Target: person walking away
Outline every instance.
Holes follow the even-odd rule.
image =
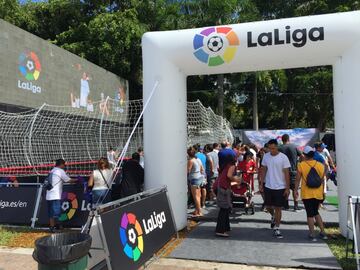
[[[283,146],[282,144],[279,148],[279,151],[285,154],[288,158],[290,162],[291,167],[290,170],[290,189],[292,192],[294,203],[294,211],[300,210],[299,206],[298,205],[298,198],[296,198],[295,193],[296,195],[295,188],[295,178],[296,180],[298,158],[302,157],[302,153],[297,148],[294,144],[290,142],[290,138],[288,134],[284,134],[282,137]],[[288,202],[285,208],[285,209],[289,209],[289,205]]]
[[[249,150],[253,155],[253,159],[256,165],[257,163],[257,158],[258,150],[255,144],[251,143],[250,145],[249,143]]]
[[[234,156],[230,154],[224,158],[223,162],[223,168],[220,172],[219,176],[217,180],[217,204],[220,209],[218,215],[216,228],[215,232],[217,236],[224,237],[229,237],[230,226],[230,222],[229,217],[232,206],[231,197],[232,192],[231,191],[231,183],[241,184],[241,177],[236,176],[236,160]]]
[[[285,205],[289,195],[290,178],[289,171],[291,166],[289,160],[285,154],[279,152],[277,139],[273,139],[268,142],[268,145],[270,152],[265,154],[262,161],[262,167],[260,179],[260,192],[264,192],[265,200],[265,205],[271,216],[271,226],[274,230],[274,237],[279,239],[284,238],[279,230],[282,216],[282,209]],[[263,182],[265,182],[265,187],[263,187]]]
[[[209,146],[209,150],[208,156],[212,163],[212,168],[210,173],[210,177],[208,180],[208,192],[210,200],[212,200],[215,198],[215,194],[213,189],[213,185],[217,177],[218,177],[219,165],[218,151],[215,150],[217,149]],[[212,145],[218,148],[218,144],[216,143]],[[212,151],[209,151],[211,150],[212,148]]]
[[[324,149],[325,149],[326,145],[321,142],[316,142],[314,145],[314,150],[315,150],[313,159],[321,163],[325,166],[324,185],[324,200],[325,200],[328,188],[327,185],[327,181],[326,177],[329,172],[329,168],[330,168],[329,164],[323,153]],[[320,206],[320,208],[326,209],[323,205],[323,203],[321,203]]]
[[[143,147],[139,147],[137,151],[137,152],[140,156],[140,160],[139,164],[144,168],[144,152]]]
[[[204,180],[203,173],[204,173],[204,169],[200,160],[196,157],[196,153],[194,147],[190,147],[187,152],[189,157],[187,167],[187,171],[188,177],[190,184],[190,188],[194,203],[195,203],[195,210],[193,213],[194,216],[201,216],[201,186]]]
[[[61,200],[63,189],[63,182],[69,183],[76,182],[78,179],[73,179],[68,176],[64,171],[66,163],[64,159],[58,159],[55,163],[55,167],[51,170],[48,177],[50,178],[49,181],[51,182],[52,188],[46,191],[46,198],[48,210],[49,222],[50,226],[49,228],[51,233],[55,233],[55,228],[61,229],[61,225],[58,220],[60,216],[61,212]]]
[[[203,176],[203,181],[200,187],[201,197],[201,207],[203,208],[205,205],[206,198],[207,192],[207,188],[206,190],[207,184],[207,177],[206,173],[207,169],[207,158],[205,153],[203,153],[203,150],[199,144],[195,144],[194,148],[196,152],[196,157],[201,161],[203,169],[204,170],[202,174]]]
[[[221,149],[220,149],[218,154],[219,162],[219,168],[221,171],[223,170],[225,165],[226,165],[226,161],[229,155],[233,156],[233,157],[236,161],[236,155],[234,151],[229,147],[229,143],[225,141],[224,140],[221,144]]]
[[[132,159],[129,160],[124,163],[122,170],[122,179],[120,184],[121,196],[122,198],[133,195],[139,193],[143,191],[144,179],[144,170],[140,164],[139,162],[140,160],[140,155],[136,152],[132,154]]]
[[[113,147],[110,147],[108,151],[107,152],[107,159],[111,168],[115,168],[117,164],[116,158],[116,154]]]
[[[319,154],[325,159],[326,169],[326,180],[330,179],[331,179],[331,174],[333,171],[336,172],[336,167],[334,162],[327,148],[327,145],[322,142],[317,142],[315,145],[315,147],[318,153]],[[337,184],[337,183],[335,179],[332,179],[336,186]],[[327,181],[325,183],[325,185],[327,185]]]
[[[210,184],[211,186],[211,181],[210,181],[213,175],[213,165],[214,167],[213,161],[209,154],[211,153],[213,149],[211,144],[207,144],[204,148],[204,152],[206,156],[206,177],[207,181],[206,186],[206,193],[207,197],[205,198],[202,197],[202,205],[205,205],[205,199],[209,199],[211,197],[209,197],[211,193],[209,186]]]
[[[92,188],[92,197],[93,205],[95,206],[100,204],[109,202],[111,194],[110,193],[112,182],[111,184],[113,172],[108,161],[106,158],[100,158],[97,165],[97,169],[93,171],[89,178],[88,183],[88,187]]]
[[[259,154],[258,162],[257,167],[258,167],[258,171],[261,172],[262,168],[262,161],[265,154],[269,152],[268,148],[268,144],[266,143],[265,143],[263,148],[260,149]],[[261,206],[261,211],[264,211],[265,209],[265,197],[263,192],[260,192],[260,186],[261,184],[262,185],[264,189],[265,183],[264,181],[262,184],[260,182],[260,176],[258,176],[258,180],[259,192],[263,200],[262,207]]]
[[[220,145],[218,143],[214,143],[213,146],[213,151],[217,153],[218,154],[220,150]]]
[[[327,240],[327,236],[324,230],[324,225],[321,217],[319,213],[319,207],[322,202],[324,198],[324,182],[325,168],[323,164],[313,159],[315,151],[312,147],[306,146],[303,151],[305,158],[305,160],[299,163],[298,166],[296,179],[295,186],[296,187],[295,191],[297,192],[301,182],[301,195],[305,208],[307,215],[307,221],[309,229],[309,239],[312,241],[316,241],[315,230],[314,226],[315,222],[319,227],[321,231],[319,235],[323,240]],[[316,185],[313,184],[314,180],[316,183]],[[314,179],[316,177],[317,183]],[[313,179],[309,179],[312,177]]]

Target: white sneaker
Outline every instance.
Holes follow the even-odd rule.
[[[283,236],[278,228],[276,229],[274,229],[274,237],[276,237],[278,239],[282,239],[283,237]]]

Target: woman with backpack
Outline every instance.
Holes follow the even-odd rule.
[[[307,215],[307,221],[309,229],[309,239],[312,241],[317,241],[315,234],[315,220],[321,231],[319,235],[320,239],[326,240],[327,238],[326,234],[325,234],[323,222],[318,210],[320,205],[324,199],[324,184],[325,168],[323,164],[315,160],[314,161],[314,157],[315,149],[309,146],[306,146],[303,152],[305,159],[301,162],[298,165],[295,187],[296,197],[298,197],[298,190],[301,182],[301,195],[302,199]]]
[[[236,176],[236,161],[234,155],[227,155],[224,160],[224,162],[220,170],[218,178],[214,184],[215,186],[217,197],[217,205],[220,209],[218,215],[216,230],[216,235],[222,237],[229,237],[230,226],[230,222],[229,217],[232,206],[231,197],[232,193],[231,188],[231,183],[236,182],[234,183],[240,184],[242,180],[240,176]]]
[[[93,171],[89,178],[88,185],[89,188],[92,188],[92,197],[93,205],[96,205],[106,203],[110,201],[110,188],[112,177],[113,172],[110,168],[110,164],[106,158],[100,158],[97,165],[97,169]]]

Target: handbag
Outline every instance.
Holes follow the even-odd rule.
[[[230,208],[232,207],[231,196],[231,189],[225,189],[221,187],[220,186],[221,179],[225,177],[227,178],[227,174],[228,168],[227,168],[223,170],[216,181],[217,181],[217,195],[216,193],[217,204],[219,208]]]

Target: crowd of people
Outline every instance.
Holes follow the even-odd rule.
[[[90,202],[93,207],[107,203],[113,200],[133,195],[143,191],[144,180],[143,155],[143,150],[141,146],[137,152],[132,153],[132,158],[124,161],[120,171],[115,170],[117,157],[113,147],[107,153],[107,157],[100,158],[97,163],[97,168],[93,170],[84,186],[86,187],[84,191],[90,198]],[[66,163],[64,159],[58,159],[46,179],[46,197],[48,211],[50,231],[54,232],[58,229],[62,229],[62,225],[59,219],[61,212],[61,201],[64,183],[76,183],[83,178],[70,178],[65,171]]]
[[[202,147],[198,144],[188,148],[188,161],[187,166],[189,193],[189,203],[193,202],[195,210],[191,215],[198,217],[202,216],[202,208],[206,207],[207,202],[216,202],[219,210],[215,232],[217,236],[228,237],[230,229],[229,217],[233,207],[233,187],[246,183],[250,188],[252,195],[259,194],[263,197],[262,209],[270,214],[270,226],[273,230],[274,237],[279,239],[283,238],[280,228],[283,210],[289,210],[289,196],[292,195],[294,211],[300,211],[299,202],[301,197],[307,216],[307,221],[309,229],[309,239],[316,242],[318,238],[326,239],[327,237],[324,231],[324,226],[319,211],[325,198],[327,190],[327,180],[332,179],[336,185],[336,168],[335,163],[323,142],[318,142],[311,146],[306,146],[300,151],[298,147],[292,143],[288,134],[283,134],[281,144],[275,139],[269,140],[260,150],[253,144],[246,145],[241,143],[233,145],[227,142],[208,144]],[[317,237],[314,227],[316,223],[321,231]],[[258,179],[258,190],[255,191],[254,179]]]

